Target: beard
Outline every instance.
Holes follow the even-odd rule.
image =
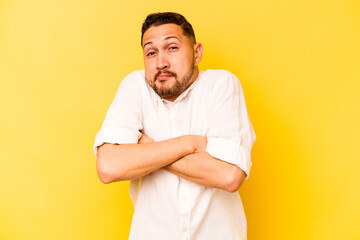
[[[193,76],[194,72],[194,63],[192,63],[192,65],[183,77],[179,80],[178,75],[175,73],[169,70],[164,69],[157,72],[152,80],[147,82],[149,83],[149,84],[154,90],[161,98],[168,98],[180,95],[180,94],[186,90]],[[175,83],[171,86],[167,88],[162,88],[157,86],[156,84],[157,78],[160,74],[167,74],[172,75],[175,79]]]

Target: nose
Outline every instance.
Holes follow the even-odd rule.
[[[161,70],[162,69],[168,69],[170,67],[169,62],[165,53],[159,52],[157,58],[157,69]]]

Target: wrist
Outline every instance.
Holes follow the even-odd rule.
[[[198,149],[197,145],[196,144],[195,136],[193,135],[183,135],[185,136],[181,136],[180,138],[182,149],[184,150],[185,154],[184,156],[190,154],[195,153]]]

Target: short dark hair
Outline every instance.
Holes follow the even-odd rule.
[[[147,30],[151,27],[155,26],[159,26],[164,24],[168,24],[172,23],[178,25],[182,28],[183,32],[184,35],[188,37],[193,44],[197,43],[196,42],[195,35],[192,26],[186,19],[183,15],[177,13],[171,12],[164,12],[160,13],[153,13],[148,15],[145,20],[142,26],[141,45],[143,42],[143,36],[146,31]]]

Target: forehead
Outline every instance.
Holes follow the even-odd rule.
[[[144,34],[143,37],[143,47],[145,46],[144,45],[150,42],[153,43],[157,41],[162,41],[172,36],[176,37],[181,41],[183,41],[184,37],[182,28],[178,25],[174,24],[162,24],[164,25],[150,27]]]

